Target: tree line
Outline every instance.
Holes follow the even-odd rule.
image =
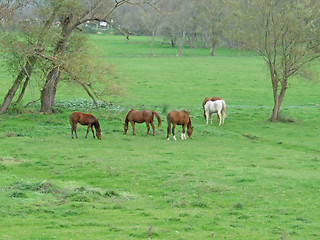
[[[208,55],[214,57],[216,46],[223,45],[229,47],[239,47],[257,51],[265,61],[269,68],[273,94],[274,106],[270,119],[276,122],[279,118],[279,112],[287,88],[288,82],[294,75],[304,72],[309,63],[320,57],[319,47],[320,43],[320,2],[315,0],[156,0],[5,0],[0,3],[1,54],[7,65],[8,71],[13,74],[15,79],[4,98],[0,108],[0,114],[6,112],[9,106],[20,102],[29,83],[38,79],[41,85],[40,101],[41,103],[40,112],[53,112],[58,82],[62,80],[70,81],[81,85],[98,107],[97,100],[106,101],[103,96],[108,93],[108,88],[101,91],[95,90],[95,83],[102,82],[112,85],[115,77],[112,68],[106,64],[101,67],[101,61],[96,51],[89,49],[86,36],[83,30],[86,24],[104,22],[123,35],[128,38],[131,34],[152,36],[149,53],[152,57],[152,48],[156,36],[162,37],[164,43],[168,44],[177,49],[177,58],[183,54],[183,46],[209,48]],[[13,98],[18,99],[13,104]]]

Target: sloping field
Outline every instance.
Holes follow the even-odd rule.
[[[91,35],[93,49],[103,55],[106,62],[113,65],[117,72],[117,84],[123,88],[123,96],[107,96],[114,105],[102,109],[104,114],[110,114],[113,118],[98,117],[97,110],[92,111],[98,118],[102,127],[102,141],[94,140],[90,132],[85,140],[86,127],[78,126],[78,139],[71,140],[69,116],[73,111],[88,111],[92,104],[80,87],[61,82],[57,96],[57,115],[39,115],[37,102],[26,114],[9,114],[0,116],[0,239],[241,239],[320,239],[320,211],[319,198],[320,174],[319,122],[320,114],[319,99],[320,85],[296,78],[291,82],[281,110],[283,121],[273,124],[267,121],[272,109],[272,94],[267,70],[263,61],[253,53],[219,48],[215,57],[208,57],[208,49],[184,49],[182,58],[175,58],[176,50],[159,42],[154,46],[154,57],[148,57],[150,40],[146,37],[132,37],[129,41],[119,36]],[[123,118],[130,108],[155,110],[161,115],[162,126],[156,130],[156,136],[147,136],[145,124],[136,125],[137,136],[132,136],[131,125],[127,135],[123,135]],[[193,138],[181,141],[181,127],[176,129],[177,141],[166,141],[166,113],[173,109],[185,109],[189,111],[194,129]],[[223,126],[205,124],[201,103],[206,96],[219,96],[227,102],[227,117]],[[0,94],[1,100],[10,85],[11,79],[2,67],[0,74],[2,83]],[[35,82],[27,94],[24,104],[38,98],[39,91]]]

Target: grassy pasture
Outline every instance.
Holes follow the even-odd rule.
[[[124,89],[124,96],[109,96],[113,104],[111,112],[116,113],[131,108],[157,110],[163,121],[162,126],[156,130],[156,136],[146,136],[145,124],[137,125],[137,136],[132,136],[131,125],[127,135],[123,135],[123,120],[126,110],[115,118],[99,118],[103,133],[101,141],[93,140],[91,133],[84,139],[85,127],[78,127],[79,140],[71,140],[68,116],[74,110],[88,111],[90,103],[82,104],[87,97],[80,88],[63,83],[59,85],[57,100],[58,115],[40,115],[36,112],[15,115],[11,114],[0,116],[0,239],[214,239],[320,239],[320,214],[319,195],[320,177],[319,120],[320,114],[319,99],[320,85],[303,81],[297,77],[291,82],[282,107],[282,117],[295,121],[272,124],[266,121],[272,110],[272,95],[266,67],[263,61],[252,53],[226,49],[218,49],[215,58],[208,57],[208,49],[185,49],[181,58],[175,58],[176,50],[157,42],[154,48],[155,57],[148,57],[150,39],[146,37],[132,37],[129,41],[119,36],[93,36],[89,38],[107,62],[114,65],[118,72],[119,83]],[[189,111],[194,127],[194,139],[166,141],[166,113],[172,109],[185,109]],[[202,99],[207,96],[220,96],[227,102],[227,116],[225,124],[221,127],[205,124],[201,107]],[[2,100],[11,80],[9,76],[2,69],[0,95]],[[34,88],[29,90],[25,103],[37,98],[38,90]],[[181,131],[179,127],[176,132],[179,138]]]

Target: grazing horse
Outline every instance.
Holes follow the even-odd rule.
[[[150,127],[149,124],[151,124],[153,131],[153,136],[155,136],[155,127],[153,123],[154,116],[156,116],[156,117],[158,121],[158,127],[162,126],[161,125],[161,119],[158,113],[154,111],[144,110],[139,111],[132,109],[131,109],[126,115],[124,123],[124,134],[126,134],[128,130],[128,122],[130,122],[133,129],[133,135],[136,135],[135,124],[136,123],[141,123],[145,122],[147,127],[147,134],[149,134]]]
[[[82,125],[86,125],[88,126],[87,131],[85,138],[87,138],[88,133],[90,128],[91,128],[93,134],[93,138],[95,138],[93,127],[94,126],[96,130],[96,135],[99,140],[101,140],[101,132],[100,125],[98,121],[93,115],[88,113],[75,112],[70,115],[70,121],[72,136],[72,138],[74,138],[73,133],[74,131],[77,139],[78,138],[76,130],[77,126],[77,123],[80,123]]]
[[[213,113],[217,113],[219,117],[219,126],[222,124],[220,123],[224,124],[224,120],[226,115],[226,105],[224,100],[218,100],[214,101],[208,101],[204,106],[204,108],[206,116],[206,124],[208,124],[209,116],[212,124],[212,115]]]
[[[176,140],[175,134],[174,132],[176,125],[182,125],[182,129],[181,140],[186,139],[185,133],[185,129],[187,126],[187,132],[189,137],[192,138],[192,136],[193,128],[191,124],[191,120],[187,112],[184,110],[180,111],[174,110],[172,111],[170,111],[167,115],[167,125],[168,123],[167,132],[167,140],[169,140],[169,136],[171,131],[171,123],[172,125],[172,131],[173,139]]]
[[[204,106],[209,100],[212,101],[221,100],[221,98],[217,97],[211,97],[213,98],[206,97],[203,102],[202,104],[204,113],[204,117],[206,121],[206,116]],[[219,122],[219,116],[217,113],[217,122]]]

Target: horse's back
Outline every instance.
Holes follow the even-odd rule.
[[[142,113],[145,119],[149,119],[152,118],[153,114],[152,115],[152,111],[148,110],[142,110]]]
[[[217,112],[222,110],[224,105],[224,101],[222,100],[217,100],[213,101],[208,101],[205,105],[205,110],[211,112],[211,113],[213,112]]]
[[[148,110],[140,110],[142,111],[137,111],[137,115],[138,117],[137,122],[141,123],[144,122],[151,122],[153,118],[153,116],[152,111]]]
[[[153,116],[152,111],[148,110],[141,110],[139,111],[132,109],[127,113],[126,119],[130,120],[128,121],[133,121],[138,123],[142,123],[146,121],[148,122],[152,121]]]
[[[179,111],[177,110],[173,110],[169,112],[167,116],[168,124],[170,120],[170,122],[173,123],[180,125],[186,124],[188,123],[190,118],[189,117],[188,113],[184,110]]]
[[[78,122],[79,119],[82,114],[81,112],[73,112],[70,116],[70,123],[71,121],[74,122]]]
[[[97,120],[93,115],[89,113],[75,112],[70,115],[70,122],[78,122],[83,125],[93,124],[93,123],[97,122]]]
[[[217,100],[213,102],[217,104],[215,105],[220,107],[219,108],[221,107],[222,109],[226,107],[226,104],[224,100],[220,99],[221,100]]]

